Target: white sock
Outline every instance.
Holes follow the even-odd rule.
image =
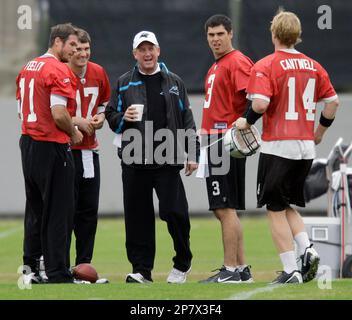
[[[243,265],[238,265],[236,268],[240,271],[241,271],[246,267],[248,266],[245,264]]]
[[[298,270],[298,268],[294,251],[290,251],[282,253],[279,255],[285,272],[289,274],[294,271],[297,270]]]
[[[233,272],[236,270],[236,267],[227,266],[225,265],[226,270]]]
[[[306,248],[310,246],[310,242],[309,240],[308,233],[306,232],[301,232],[294,236],[294,239],[297,244],[298,250],[298,252],[299,256],[304,254]]]

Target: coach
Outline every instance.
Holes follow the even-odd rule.
[[[151,273],[154,264],[155,250],[155,216],[153,202],[153,188],[159,198],[159,214],[161,219],[166,221],[169,232],[172,238],[176,254],[173,260],[173,267],[167,279],[168,283],[182,283],[186,281],[187,274],[190,270],[192,255],[190,248],[190,227],[187,198],[179,172],[185,165],[185,174],[190,175],[198,167],[197,163],[199,147],[194,120],[183,81],[176,75],[170,72],[163,63],[158,63],[160,48],[154,32],[142,31],[135,36],[133,43],[133,54],[137,64],[134,68],[119,78],[111,100],[106,109],[106,118],[112,131],[118,134],[122,133],[122,145],[118,149],[119,155],[122,159],[122,172],[127,254],[134,271],[126,276],[126,282],[146,283],[152,281]],[[170,133],[171,139],[166,143],[168,147],[157,156],[165,141],[152,138],[162,132]],[[184,149],[188,154],[188,158],[184,166],[184,152],[180,158],[179,146],[185,145]],[[187,138],[183,139],[176,133],[188,130]],[[138,104],[143,110],[141,120],[137,107],[132,104]],[[126,152],[134,143],[141,148],[134,148],[131,153]],[[129,141],[127,136],[133,136],[137,131],[138,135]]]

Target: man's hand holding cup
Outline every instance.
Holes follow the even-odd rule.
[[[125,120],[131,122],[141,121],[142,120],[144,105],[142,104],[131,104],[133,105],[129,106],[125,112],[124,117]]]

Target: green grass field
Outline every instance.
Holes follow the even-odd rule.
[[[317,281],[299,285],[290,285],[273,287],[267,284],[276,276],[275,271],[282,268],[272,242],[266,219],[256,218],[242,218],[244,231],[247,262],[252,265],[252,271],[256,282],[252,284],[231,285],[227,284],[199,284],[198,281],[211,275],[212,270],[222,265],[222,248],[220,227],[215,218],[199,218],[191,220],[192,227],[191,234],[191,245],[194,256],[191,273],[186,284],[180,285],[172,285],[165,282],[166,277],[172,266],[173,249],[171,239],[166,228],[166,224],[161,221],[157,220],[157,252],[153,274],[154,283],[146,285],[124,283],[125,275],[131,271],[126,255],[124,244],[124,225],[122,219],[103,219],[99,220],[93,263],[101,277],[105,277],[110,280],[110,284],[76,285],[72,284],[60,285],[33,285],[31,289],[22,290],[18,288],[17,281],[20,276],[17,272],[22,260],[22,239],[23,233],[22,220],[0,220],[0,300],[13,299],[19,300],[26,299],[77,299],[156,300],[208,300],[231,299],[237,300],[250,299],[308,299],[319,300],[352,299],[352,279],[337,280],[332,282],[331,289],[319,289]]]

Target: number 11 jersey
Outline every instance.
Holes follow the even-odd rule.
[[[16,82],[17,87],[16,96],[19,106],[19,111],[22,121],[22,134],[31,136],[34,140],[55,142],[60,143],[68,143],[71,139],[66,133],[57,127],[52,116],[50,99],[51,95],[56,95],[67,98],[67,102],[75,98],[76,81],[75,76],[68,66],[61,62],[51,54],[46,53],[44,55],[34,59],[26,64],[22,69],[17,77]]]

